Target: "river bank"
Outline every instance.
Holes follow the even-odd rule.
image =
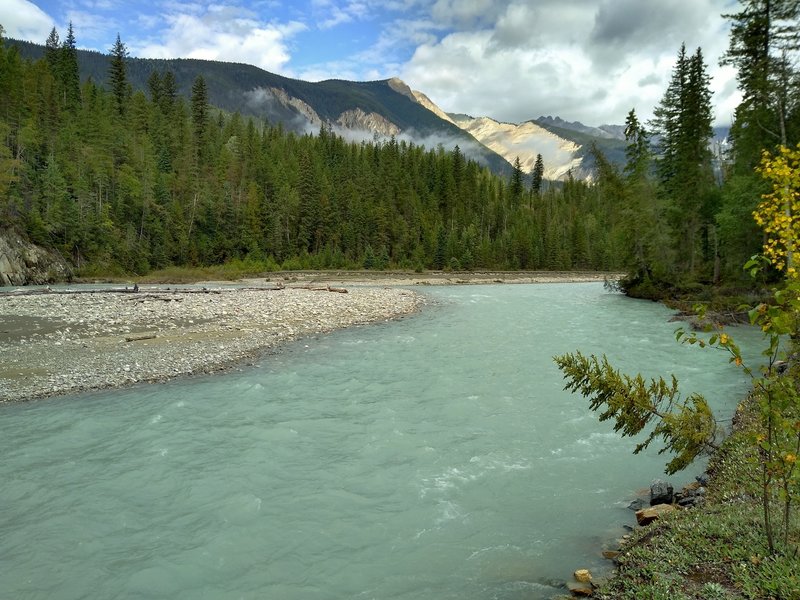
[[[31,288],[0,288],[0,353],[5,357],[0,367],[0,402],[11,402],[165,380],[170,378],[225,370],[283,343],[302,337],[356,325],[396,319],[417,311],[424,302],[422,296],[405,289],[414,286],[472,284],[576,282],[602,281],[615,275],[592,272],[432,272],[299,271],[271,274],[264,278],[241,279],[237,283],[251,289],[232,289],[227,282],[193,282],[207,294],[188,293],[175,287],[175,280],[142,279],[140,293],[92,293],[70,294],[31,293]],[[133,283],[115,285],[115,289],[133,289]],[[326,292],[345,288],[349,293]]]
[[[26,288],[0,295],[0,403],[132,385],[141,382],[156,382],[175,377],[220,371],[242,363],[285,342],[346,327],[400,318],[419,310],[424,298],[402,288],[352,288],[343,293],[322,288],[265,285],[259,288],[237,289],[209,286],[192,291],[145,285],[138,292],[46,293],[28,294]]]

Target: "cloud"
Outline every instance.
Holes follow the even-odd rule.
[[[729,8],[729,0],[662,0],[657,3],[628,0],[546,0],[532,2],[513,0],[493,2],[487,19],[478,14],[483,0],[436,0],[428,14],[435,25],[452,27],[445,31],[429,28],[427,32],[439,36],[420,43],[399,74],[411,87],[423,91],[444,110],[494,118],[517,123],[548,113],[592,125],[623,122],[632,106],[645,121],[662,97],[681,43],[685,41],[690,52],[702,45],[718,106],[727,107],[717,111],[717,121],[730,121],[729,107],[735,102],[735,87],[731,83],[731,75],[716,65],[727,46],[727,23],[719,15]],[[462,21],[471,27],[460,30]],[[447,15],[447,8],[457,12]]]
[[[261,21],[253,12],[231,5],[211,5],[199,11],[197,5],[184,6],[176,4],[174,11],[164,16],[167,26],[155,40],[132,40],[129,44],[132,54],[143,57],[160,58],[175,58],[179,57],[249,63],[270,71],[282,71],[291,59],[290,44],[292,37],[307,27],[296,20],[283,23]]]
[[[312,12],[317,22],[317,26],[321,29],[330,29],[342,24],[370,18],[372,13],[369,3],[361,0],[350,0],[346,2],[340,3],[333,0],[311,0]]]
[[[34,4],[26,0],[4,0],[0,5],[0,24],[4,29],[6,37],[27,40],[37,40],[43,44],[55,24],[55,20]]]

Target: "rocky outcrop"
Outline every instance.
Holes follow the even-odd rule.
[[[342,112],[336,122],[339,126],[353,130],[367,130],[385,136],[394,136],[399,135],[401,129],[381,115],[374,113],[367,113],[359,108]]]
[[[21,236],[7,229],[0,229],[0,286],[38,285],[71,280],[72,272],[66,261],[57,253],[32,244]]]
[[[538,154],[542,154],[544,166],[544,178],[550,180],[558,180],[566,178],[569,174],[583,176],[582,166],[583,158],[578,155],[579,145],[556,135],[531,121],[520,124],[498,122],[488,117],[475,118],[466,116],[457,116],[454,121],[460,128],[469,133],[480,142],[513,164],[519,157],[522,171],[528,174],[532,171]]]
[[[269,88],[269,92],[274,98],[285,106],[293,108],[304,117],[313,125],[319,125],[323,121],[315,110],[309,104],[298,98],[290,96],[285,90],[278,88]]]

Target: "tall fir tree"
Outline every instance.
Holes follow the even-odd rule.
[[[537,196],[541,194],[544,175],[544,166],[542,154],[537,154],[531,176],[531,191],[533,195]]]
[[[111,58],[109,65],[109,80],[118,115],[124,115],[127,105],[128,99],[131,93],[127,75],[127,71],[126,60],[128,56],[128,50],[117,33],[116,41],[110,50]]]
[[[196,155],[199,160],[203,153],[206,140],[206,134],[208,130],[209,115],[208,92],[205,81],[202,75],[198,75],[193,82],[191,94],[191,114],[196,152]]]
[[[63,99],[65,107],[71,110],[75,110],[79,108],[81,104],[80,77],[77,48],[73,25],[71,21],[68,26],[67,35],[61,47],[59,60],[60,66],[60,76],[63,89]]]
[[[742,100],[735,112],[731,133],[733,144],[733,166],[736,173],[750,174],[760,160],[762,150],[773,148],[779,144],[791,146],[798,134],[798,96],[790,89],[796,85],[796,76],[787,57],[789,53],[795,52],[800,44],[800,3],[796,0],[741,0],[742,11],[724,16],[731,20],[730,45],[721,62],[735,66]]]
[[[710,140],[713,135],[710,83],[701,49],[697,49],[694,55],[688,57],[682,44],[668,87],[660,104],[654,112],[653,129],[660,137],[657,168],[662,192],[668,203],[674,246],[678,261],[677,268],[684,276],[697,277],[704,266],[702,259],[708,257],[707,238],[713,223],[714,180]]]

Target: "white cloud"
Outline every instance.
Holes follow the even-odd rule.
[[[646,120],[662,97],[681,43],[685,41],[689,52],[702,45],[715,96],[717,122],[728,122],[737,98],[732,70],[717,67],[718,58],[727,48],[727,24],[719,15],[727,9],[728,0],[663,0],[657,3],[638,0],[540,0],[534,3],[516,0],[493,3],[491,23],[479,23],[482,0],[438,0],[431,6],[431,16],[440,23],[449,18],[457,30],[420,44],[399,75],[414,88],[423,91],[446,111],[483,115],[510,122],[520,122],[548,114],[593,125],[622,122],[632,106]],[[474,25],[459,32],[458,22],[470,22]],[[447,9],[459,9],[448,17]]]
[[[55,24],[54,19],[35,5],[26,0],[4,0],[0,5],[0,24],[4,29],[6,37],[19,39],[36,41],[43,44]]]
[[[264,22],[248,11],[233,6],[211,5],[204,11],[198,11],[196,7],[176,7],[176,11],[164,16],[168,26],[160,32],[156,40],[144,41],[132,40],[129,45],[132,54],[141,57],[164,58],[194,58],[238,62],[252,64],[271,71],[282,71],[290,60],[290,42],[293,36],[307,27],[296,21],[284,23]]]

